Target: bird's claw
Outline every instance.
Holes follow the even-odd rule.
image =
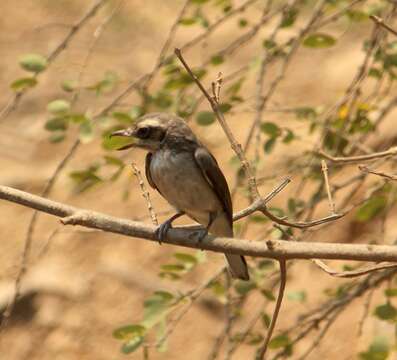
[[[194,231],[193,234],[192,234],[195,239],[197,239],[197,243],[201,243],[203,240],[208,234],[208,230],[206,229],[199,229],[201,230]]]
[[[168,221],[168,220],[161,224],[160,224],[156,230],[156,235],[160,244],[162,244],[162,243],[165,238],[167,234],[168,230],[172,228],[172,221]]]

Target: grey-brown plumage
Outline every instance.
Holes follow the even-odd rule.
[[[185,214],[204,226],[211,234],[218,236],[233,237],[232,217],[233,213],[231,197],[226,180],[215,159],[205,146],[201,144],[185,121],[177,116],[161,113],[152,113],[144,116],[138,120],[134,127],[125,130],[117,131],[111,135],[130,136],[135,139],[134,143],[122,148],[139,147],[148,150],[145,169],[148,182],[154,188],[176,209],[178,213],[159,227],[158,232],[160,240],[164,237],[173,220],[180,216]],[[245,280],[249,279],[248,269],[244,257],[239,255],[225,254],[233,276]]]

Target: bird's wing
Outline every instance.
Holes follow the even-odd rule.
[[[233,213],[231,197],[227,182],[223,174],[218,165],[216,160],[210,152],[205,148],[205,147],[201,146],[196,149],[194,153],[194,157],[204,177],[211,186],[216,194],[222,205],[227,216],[229,222],[232,227],[232,221]]]
[[[148,152],[145,159],[145,173],[147,180],[151,187],[157,190],[158,192],[158,189],[153,180],[151,176],[150,170],[150,166],[152,157],[152,153]]]

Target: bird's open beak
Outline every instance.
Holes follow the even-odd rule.
[[[127,137],[131,138],[132,142],[135,138],[133,129],[121,129],[123,130],[118,130],[110,134],[109,137],[118,136],[123,137]],[[119,148],[116,149],[118,150],[123,150],[128,149],[135,146],[136,145],[135,142],[133,142],[122,146]]]

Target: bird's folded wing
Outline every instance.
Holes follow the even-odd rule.
[[[233,213],[231,197],[227,182],[214,157],[206,148],[201,146],[196,149],[194,155],[196,162],[200,169],[204,177],[208,182],[214,191],[221,203],[228,218],[229,223],[232,227],[232,219]]]

